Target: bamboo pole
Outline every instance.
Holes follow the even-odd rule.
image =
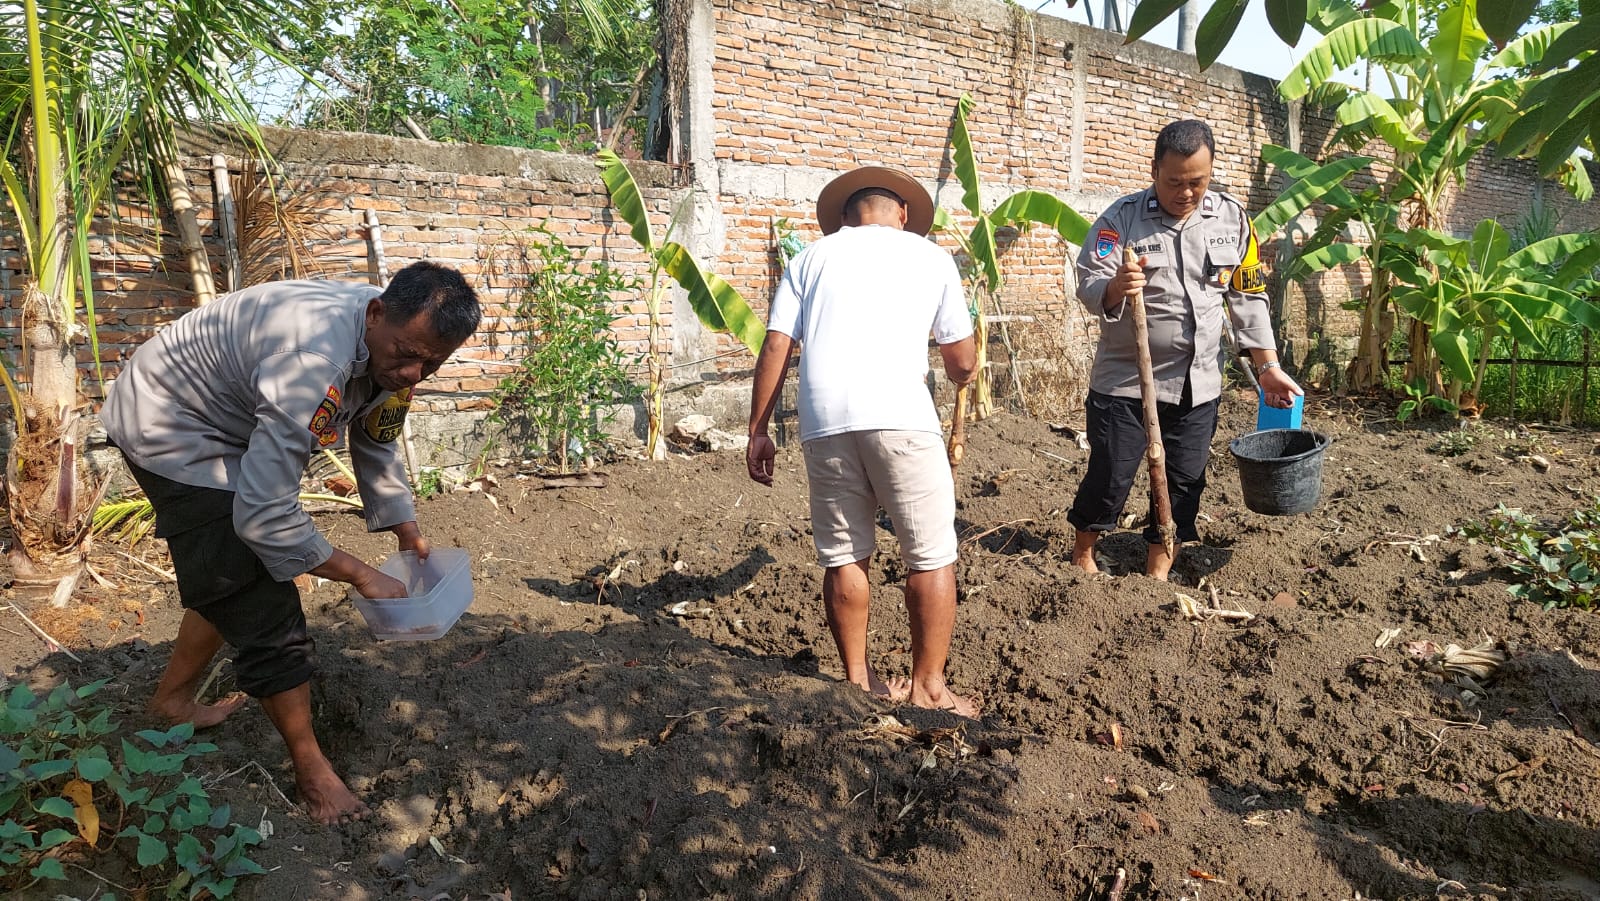
[[[231,175],[224,155],[217,154],[212,157],[213,182],[216,201],[218,231],[224,247],[224,279],[228,293],[242,289],[242,267],[238,242],[237,213],[231,185]]]
[[[1126,300],[1132,319],[1138,356],[1142,405],[1148,443],[1146,453],[1151,495],[1154,503],[1159,531],[1164,548],[1169,558],[1175,555],[1176,534],[1166,476],[1164,447],[1161,436],[1146,315],[1142,291],[1128,293]],[[1124,247],[1125,262],[1137,264],[1138,258],[1131,249]]]
[[[217,293],[209,260],[206,253],[191,192],[182,167],[175,159],[167,159],[162,163],[167,184],[169,198],[176,222],[180,245],[188,264],[198,305],[205,305],[215,299]]]

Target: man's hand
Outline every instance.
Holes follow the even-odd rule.
[[[364,597],[370,599],[393,598],[408,598],[408,592],[404,583],[369,566],[365,566],[363,571],[355,574],[349,583]]]
[[[1273,366],[1259,373],[1258,380],[1265,401],[1269,406],[1282,409],[1292,407],[1295,395],[1303,395],[1303,389],[1278,366]]]
[[[767,434],[759,434],[750,437],[746,453],[748,474],[754,480],[769,487],[773,482],[774,465],[776,453],[776,445]]]
[[[1118,268],[1117,273],[1107,285],[1103,305],[1106,310],[1112,310],[1124,303],[1128,295],[1137,292],[1142,292],[1147,282],[1142,270],[1148,258],[1141,256],[1137,263],[1125,262]]]
[[[390,530],[396,535],[399,551],[414,551],[417,556],[419,563],[426,561],[431,551],[431,543],[424,537],[415,521],[410,521],[393,526]]]

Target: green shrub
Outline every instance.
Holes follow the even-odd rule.
[[[603,456],[611,443],[604,427],[614,416],[615,406],[637,400],[642,394],[627,373],[630,360],[621,350],[612,331],[611,304],[616,297],[641,291],[640,281],[615,272],[605,260],[587,264],[582,250],[573,250],[542,226],[516,245],[513,264],[528,281],[514,314],[513,328],[527,350],[516,372],[502,380],[495,392],[496,420],[520,428],[524,453],[533,458],[554,461],[562,472],[570,471],[570,462]]]
[[[247,853],[263,839],[255,830],[236,824],[226,833],[232,813],[227,805],[213,807],[203,783],[182,771],[189,760],[217,750],[213,744],[193,741],[193,724],[184,723],[167,730],[143,730],[121,740],[115,756],[109,742],[117,729],[109,708],[89,700],[106,683],[102,680],[75,690],[65,683],[42,697],[20,684],[11,689],[0,712],[0,893],[20,890],[45,879],[66,879],[61,860],[50,851],[80,839],[92,852],[120,843],[128,843],[143,874],[169,898],[229,897],[239,877],[265,872]]]
[[[1463,531],[1470,538],[1483,541],[1497,551],[1516,580],[1507,590],[1514,596],[1539,603],[1547,608],[1569,606],[1587,609],[1593,607],[1600,592],[1600,499],[1588,508],[1574,511],[1565,523],[1546,527],[1519,510],[1500,505],[1484,522],[1467,525]]]

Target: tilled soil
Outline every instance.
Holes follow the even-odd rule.
[[[376,810],[367,824],[318,828],[277,794],[294,792],[282,745],[255,704],[210,734],[221,750],[198,763],[241,822],[271,821],[275,832],[256,856],[272,873],[240,883],[241,898],[723,898],[1106,898],[1121,867],[1126,899],[1600,898],[1600,620],[1515,600],[1489,552],[1450,531],[1503,503],[1558,517],[1600,493],[1595,433],[1476,423],[1464,455],[1437,454],[1445,425],[1399,427],[1386,413],[1323,397],[1308,404],[1307,425],[1334,436],[1323,462],[1323,501],[1312,514],[1273,518],[1247,512],[1227,439],[1248,430],[1253,398],[1226,397],[1201,530],[1206,544],[1185,549],[1171,586],[1137,575],[1145,550],[1135,530],[1102,541],[1102,576],[1066,565],[1072,534],[1063,517],[1086,457],[1067,434],[1005,414],[973,426],[958,482],[961,602],[949,673],[955,688],[984,696],[981,721],[876,702],[843,682],[822,614],[798,448],[782,449],[774,488],[750,482],[738,451],[606,466],[607,488],[542,490],[505,468],[491,489],[423,501],[419,518],[434,542],[471,550],[477,600],[454,629],[437,642],[375,642],[336,585],[315,588],[307,603],[322,668],[315,688],[317,727],[331,760]],[[172,586],[125,559],[74,622],[56,622],[85,663],[75,664],[21,632],[0,634],[7,678],[41,684],[108,677],[129,729],[164,664],[180,612]],[[907,673],[909,652],[895,539],[884,529],[874,561],[872,655],[881,674]],[[1401,652],[1407,640],[1475,645],[1489,636],[1512,652],[1478,701]],[[391,538],[365,535],[353,515],[321,516],[335,543],[375,561],[392,550]],[[1183,620],[1176,594],[1253,614],[1254,620]],[[71,859],[106,876],[133,878],[112,854]],[[102,886],[85,876],[70,886],[83,898]],[[1390,627],[1402,631],[1388,648],[1373,644]]]

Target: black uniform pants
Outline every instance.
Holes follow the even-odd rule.
[[[235,649],[234,667],[239,687],[252,697],[266,697],[298,687],[313,675],[312,646],[298,590],[292,582],[275,582],[255,553],[239,538],[232,525],[235,492],[176,483],[128,461],[128,468],[151,502],[156,514],[156,536],[167,539],[183,607],[200,615]]]
[[[1079,531],[1105,532],[1115,528],[1139,469],[1144,466],[1148,441],[1144,425],[1142,404],[1139,398],[1115,397],[1090,390],[1086,403],[1087,434],[1090,445],[1089,465],[1066,518]],[[1216,429],[1220,398],[1194,406],[1187,382],[1180,403],[1158,403],[1158,414],[1166,461],[1167,482],[1178,543],[1199,540],[1196,524],[1211,446]],[[1150,522],[1142,534],[1149,544],[1161,544],[1153,497],[1150,499]]]

